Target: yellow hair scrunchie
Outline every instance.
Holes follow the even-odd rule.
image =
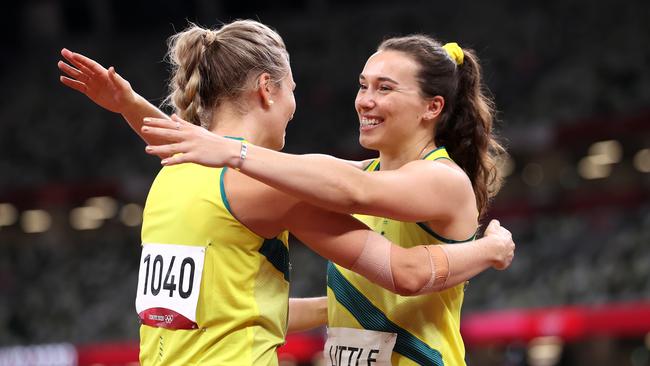
[[[442,47],[456,64],[457,65],[462,65],[464,60],[464,55],[463,51],[459,45],[455,42],[451,42],[446,44]]]

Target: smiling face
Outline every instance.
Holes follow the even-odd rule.
[[[395,150],[412,141],[417,132],[423,129],[422,121],[429,115],[431,101],[421,96],[420,89],[416,76],[420,66],[405,53],[391,50],[377,52],[369,58],[359,78],[360,87],[355,102],[355,106],[360,122],[360,144],[366,148],[381,151]]]

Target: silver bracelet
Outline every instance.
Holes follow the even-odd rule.
[[[248,145],[246,141],[242,139],[241,143],[240,158],[239,166],[240,168],[243,164],[243,163],[247,156],[248,149]]]

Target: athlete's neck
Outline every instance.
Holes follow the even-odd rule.
[[[222,136],[237,137],[243,138],[253,144],[267,148],[263,133],[260,129],[260,125],[256,116],[250,114],[243,114],[231,103],[224,102],[212,112],[211,120],[212,122],[210,131]]]
[[[435,142],[428,137],[406,143],[401,143],[393,149],[384,149],[380,150],[380,170],[395,170],[412,161],[421,159],[430,151],[434,150],[436,147]]]

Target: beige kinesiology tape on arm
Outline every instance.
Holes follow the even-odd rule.
[[[426,245],[422,247],[426,250],[430,260],[431,276],[428,282],[418,291],[418,295],[441,290],[445,288],[446,283],[450,273],[449,268],[449,263],[447,254],[442,245]]]
[[[386,239],[382,236],[374,232],[369,232],[363,250],[351,268],[351,270],[360,274],[375,283],[394,292],[395,288],[393,276],[391,268],[391,242]]]
[[[391,268],[391,242],[382,236],[370,231],[363,249],[361,253],[350,269],[355,272],[359,273],[373,282],[395,293],[395,286],[394,279]],[[427,252],[431,274],[429,280],[415,295],[418,295],[440,290],[444,287],[449,275],[449,265],[447,255],[442,246],[436,245],[422,246]]]

